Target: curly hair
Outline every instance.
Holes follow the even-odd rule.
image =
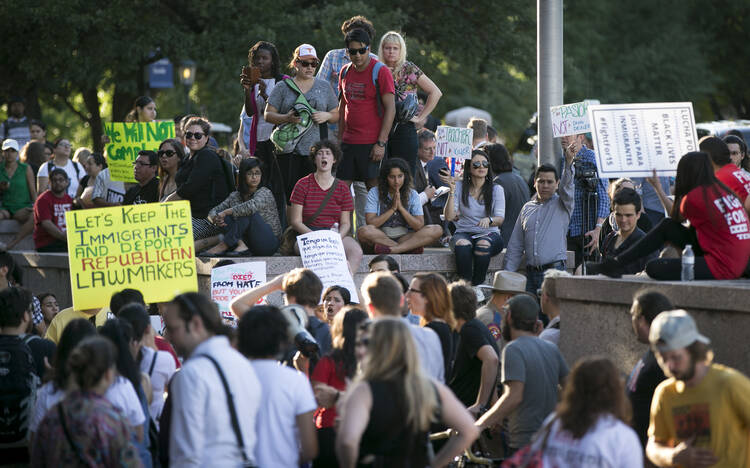
[[[254,65],[254,61],[257,53],[262,50],[268,51],[271,55],[272,62],[271,69],[271,73],[274,78],[279,77],[281,68],[280,59],[278,52],[274,44],[266,41],[258,41],[248,50],[248,63],[252,66]]]
[[[463,173],[461,196],[461,205],[468,206],[469,191],[472,185],[471,178],[471,167],[473,158],[477,156],[484,157],[489,164],[490,162],[489,156],[483,150],[473,150],[470,158],[464,162]],[[493,210],[493,181],[494,175],[490,164],[480,193],[480,197],[477,201],[485,206],[485,212],[487,217],[491,217]]]
[[[615,366],[609,359],[601,357],[594,357],[581,360],[577,362],[567,379],[561,400],[557,407],[556,413],[560,420],[562,428],[567,431],[576,439],[581,439],[596,423],[600,416],[609,414],[629,425],[632,414],[630,403],[625,395],[623,382]]]
[[[312,164],[317,170],[317,166],[315,164],[315,158],[318,151],[325,148],[330,149],[333,154],[334,160],[332,167],[332,172],[335,171],[342,157],[342,152],[340,147],[335,141],[328,139],[325,139],[318,141],[311,146],[309,156]]]
[[[401,202],[405,207],[409,206],[410,191],[412,184],[411,172],[405,160],[398,158],[392,158],[387,160],[382,164],[378,180],[378,190],[380,203],[389,204],[387,198],[390,192],[390,186],[388,182],[388,176],[392,169],[396,168],[402,171],[404,175],[404,181],[399,191]]]
[[[355,29],[363,29],[368,35],[371,39],[375,37],[375,29],[372,23],[365,17],[361,15],[357,15],[347,20],[342,24],[341,29],[342,34],[345,35],[351,31]]]

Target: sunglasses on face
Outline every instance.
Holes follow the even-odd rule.
[[[314,68],[318,66],[318,62],[314,61],[310,61],[310,62],[307,61],[297,60],[297,63],[302,67],[310,68]]]
[[[199,140],[201,139],[206,135],[200,132],[193,133],[191,132],[186,132],[185,134],[185,138],[188,139],[193,139]]]
[[[472,163],[472,167],[475,169],[477,169],[481,167],[488,168],[489,166],[489,162],[487,161],[477,161]]]
[[[366,53],[369,47],[368,45],[367,47],[357,48],[348,48],[348,51],[349,55],[358,55],[356,54],[362,55]]]
[[[159,150],[157,154],[159,158],[164,157],[171,157],[175,155],[176,155],[176,151],[170,150]]]

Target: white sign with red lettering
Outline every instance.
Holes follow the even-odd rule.
[[[223,321],[229,325],[236,326],[236,318],[229,309],[229,304],[233,298],[248,290],[266,282],[266,261],[254,262],[238,263],[224,266],[217,268],[213,268],[211,272],[211,299],[217,303]]]

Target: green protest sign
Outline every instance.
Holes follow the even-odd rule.
[[[110,140],[106,147],[107,159],[111,179],[116,181],[131,182],[136,182],[133,170],[133,164],[140,150],[157,150],[161,142],[170,138],[174,138],[175,133],[173,120],[163,122],[121,122],[105,123],[105,131]]]

